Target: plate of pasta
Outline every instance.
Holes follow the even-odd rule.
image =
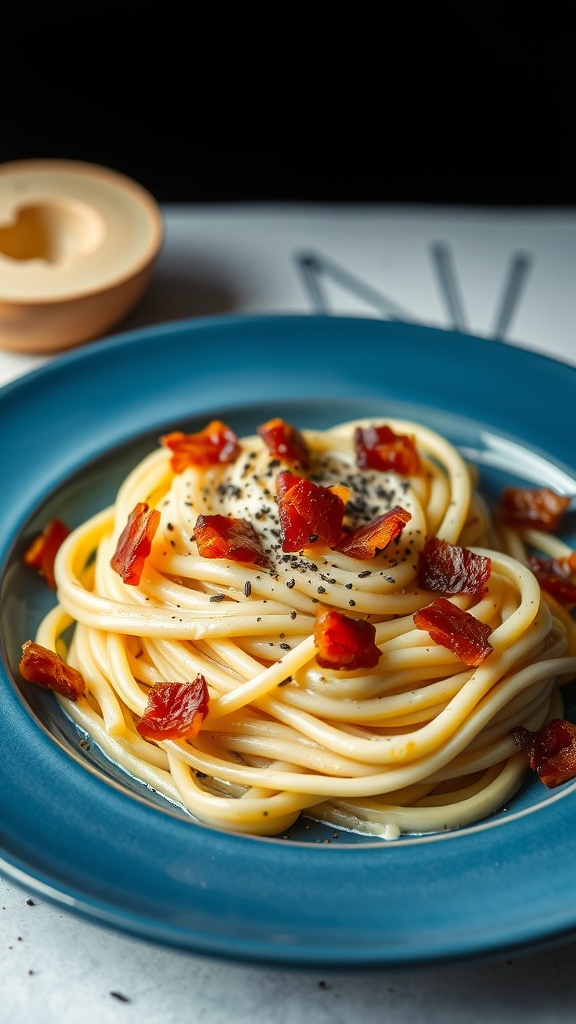
[[[297,316],[243,316],[171,323],[113,337],[71,352],[5,388],[0,397],[5,436],[0,532],[2,571],[0,870],[25,887],[98,922],[171,947],[242,961],[290,966],[361,967],[421,965],[530,946],[574,932],[576,917],[570,852],[576,837],[576,644],[575,465],[570,415],[575,397],[576,369],[522,348],[430,328],[365,319]]]

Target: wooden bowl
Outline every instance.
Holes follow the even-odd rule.
[[[150,279],[163,237],[163,225],[159,208],[152,196],[136,182],[110,169],[86,163],[64,160],[29,160],[0,164],[0,348],[31,353],[54,353],[104,335],[130,311],[142,295]]]

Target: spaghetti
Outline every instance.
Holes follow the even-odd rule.
[[[526,563],[527,544],[558,555],[569,551],[560,540],[499,525],[475,487],[474,473],[447,439],[411,421],[387,420],[393,435],[413,437],[417,460],[408,473],[360,465],[353,443],[358,430],[373,429],[373,421],[350,422],[326,431],[303,431],[307,466],[269,448],[260,435],[239,439],[223,462],[178,464],[167,440],[129,473],[113,505],[74,530],[62,543],[54,564],[59,602],[40,625],[36,640],[82,672],[87,692],[75,702],[58,698],[75,721],[115,763],[204,823],[247,833],[275,835],[284,832],[302,812],[325,823],[386,838],[456,828],[478,821],[503,806],[522,783],[527,760],[514,743],[512,728],[537,729],[562,711],[558,686],[576,673],[576,631],[570,615],[544,594]],[[478,593],[449,593],[449,603],[487,627],[490,655],[470,666],[416,625],[413,617],[438,597],[419,583],[418,568],[426,540],[432,537],[491,561],[489,577]],[[336,494],[345,506],[342,528],[346,536],[399,506],[407,520],[394,540],[361,560],[346,553],[346,545],[319,543],[317,534],[295,551],[285,543],[277,496],[278,476],[286,473],[285,487],[302,478]],[[206,680],[210,706],[195,736],[150,741],[138,732],[153,687],[163,682],[185,683],[201,675]],[[372,624],[378,659],[373,667],[331,668],[319,663],[317,623],[327,610]],[[264,557],[255,562],[201,555],[195,532],[201,522],[217,516],[249,523]],[[128,585],[110,565],[131,512],[142,503],[160,515],[137,585]],[[75,624],[68,650],[62,637]]]

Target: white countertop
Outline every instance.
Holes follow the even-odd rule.
[[[193,316],[245,312],[317,312],[390,317],[493,336],[576,364],[576,212],[486,211],[408,207],[255,206],[165,207],[166,240],[148,293],[119,330]],[[0,1023],[23,1024],[41,1019],[45,1024],[117,1024],[145,1019],[150,1024],[192,1021],[204,1024],[277,1024],[337,1024],[355,1020],[418,1024],[516,1024],[561,1024],[575,1019],[576,977],[573,970],[576,940],[544,952],[503,955],[489,962],[405,971],[361,974],[303,972],[226,964],[151,946],[90,924],[0,879]],[[0,385],[42,365],[43,358],[0,351]]]

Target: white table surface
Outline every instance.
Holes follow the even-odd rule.
[[[404,318],[435,326],[459,328],[544,352],[576,364],[576,211],[487,211],[414,207],[339,207],[255,205],[249,206],[171,206],[163,209],[167,237],[150,288],[139,306],[116,331],[168,320],[223,313],[310,312]],[[545,950],[500,955],[488,962],[365,974],[294,971],[222,963],[161,948],[94,926],[0,878],[0,1023],[109,1024],[193,1022],[200,1024],[336,1024],[353,1021],[401,1024],[557,1024],[576,1020],[576,939]],[[0,351],[0,386],[43,364],[43,358]]]

